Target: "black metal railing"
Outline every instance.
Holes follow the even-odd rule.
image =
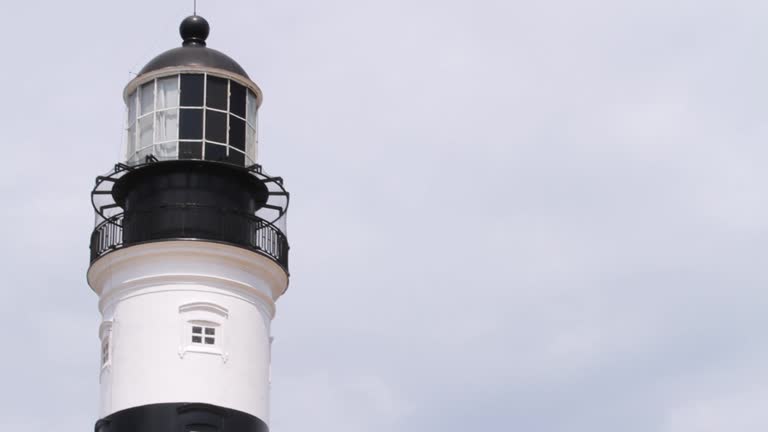
[[[114,250],[136,244],[153,241],[179,239],[194,239],[218,241],[238,245],[262,253],[275,261],[287,271],[289,246],[285,234],[273,224],[253,215],[230,209],[217,208],[188,204],[157,207],[147,210],[137,210],[115,215],[98,224],[92,233],[91,240],[91,262]]]

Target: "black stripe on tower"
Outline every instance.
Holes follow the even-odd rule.
[[[95,426],[95,432],[268,432],[268,426],[260,419],[252,415],[238,411],[213,405],[197,403],[166,403],[148,405],[132,408],[117,412],[97,422]]]

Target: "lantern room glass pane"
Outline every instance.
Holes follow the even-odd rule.
[[[246,119],[249,124],[255,127],[257,120],[257,112],[256,99],[254,94],[249,91],[247,97],[247,107]]]
[[[200,74],[182,74],[180,77],[180,102],[181,106],[187,106],[202,107],[204,99],[204,75]]]
[[[151,116],[146,116],[139,119],[139,144],[138,148],[141,149],[145,147],[153,145],[153,116],[149,115]]]
[[[137,153],[136,162],[139,163],[143,163],[146,161],[146,157],[153,153],[153,149],[152,147],[148,147],[142,150],[141,150]]]
[[[255,162],[257,158],[256,155],[256,130],[250,126],[246,126],[246,153],[253,162]]]
[[[154,81],[141,85],[140,92],[140,115],[146,114],[154,110]]]
[[[230,162],[237,165],[244,166],[245,164],[245,155],[242,153],[238,151],[231,148],[230,149],[229,156],[228,158]]]
[[[228,144],[231,146],[243,151],[245,150],[245,132],[246,126],[244,121],[232,115],[230,115],[229,139]]]
[[[227,135],[227,114],[210,110],[206,110],[206,123],[205,128],[206,140],[215,141],[221,143],[226,143]]]
[[[156,113],[156,142],[161,142],[174,140],[178,138],[178,109],[172,109],[170,110],[160,111]]]
[[[179,123],[179,139],[202,139],[203,109],[181,109]]]
[[[126,159],[130,158],[136,151],[136,125],[134,124],[127,129],[127,138]]]
[[[219,145],[207,142],[205,146],[205,160],[218,161],[224,161],[227,157],[226,153],[227,151],[226,146],[222,145]]]
[[[246,88],[243,86],[232,81],[230,83],[230,106],[229,110],[231,113],[243,118],[245,118],[246,104]]]
[[[154,155],[160,160],[173,160],[177,159],[178,155],[178,148],[176,142],[169,142],[171,143],[160,144],[156,145]]]
[[[209,74],[207,81],[207,93],[206,106],[212,108],[223,110],[227,110],[228,106],[227,102],[228,96],[228,80],[222,78],[211,76]]]
[[[130,126],[136,121],[137,113],[136,109],[137,105],[137,93],[135,92],[128,96],[128,101],[127,103],[128,107],[127,122],[127,126]]]
[[[157,109],[160,109],[177,107],[179,103],[179,79],[177,75],[172,77],[162,78],[157,81]]]
[[[202,159],[202,142],[179,142],[179,159]]]

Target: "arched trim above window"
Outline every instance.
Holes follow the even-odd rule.
[[[228,319],[228,310],[225,308],[216,304],[208,302],[196,302],[179,306],[179,313],[200,312],[204,312],[215,314],[219,316],[224,319]]]

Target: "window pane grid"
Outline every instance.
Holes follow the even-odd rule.
[[[193,325],[191,329],[191,341],[193,344],[210,345],[216,345],[216,328],[202,325]]]

